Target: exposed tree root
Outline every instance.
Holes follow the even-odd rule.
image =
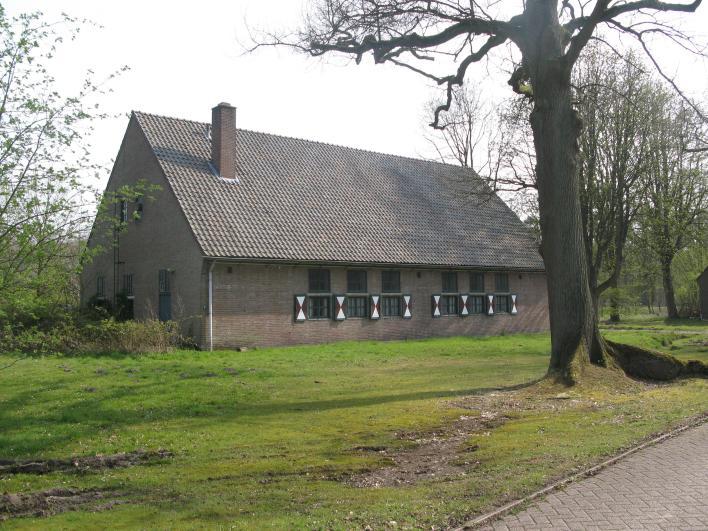
[[[642,379],[664,381],[672,380],[681,377],[708,377],[708,365],[700,360],[684,361],[665,353],[605,340],[608,353],[616,364],[629,376]]]
[[[564,366],[550,368],[546,379],[552,383],[568,386],[586,385],[590,382],[596,384],[618,385],[619,381],[628,377],[643,380],[668,381],[683,377],[708,377],[708,365],[704,362],[695,360],[683,361],[669,354],[635,346],[612,342],[597,335],[592,344],[592,349],[587,348],[585,341],[580,342]]]

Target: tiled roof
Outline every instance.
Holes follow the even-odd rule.
[[[543,264],[531,235],[516,215],[472,173],[456,166],[238,129],[235,159],[239,182],[219,178],[211,169],[208,124],[135,112],[135,117],[156,155],[205,256],[271,260],[474,267],[543,270]]]

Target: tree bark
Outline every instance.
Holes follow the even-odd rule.
[[[554,2],[531,0],[527,3],[525,26],[527,37],[523,46],[524,62],[533,88],[534,108],[530,117],[537,159],[538,192],[543,254],[547,276],[552,347],[549,374],[569,384],[578,383],[584,367],[591,363],[606,365],[606,346],[599,333],[589,281],[588,266],[583,234],[577,162],[578,154],[578,139],[582,125],[572,105],[570,68],[563,59],[563,31],[559,24]]]
[[[668,318],[675,319],[679,317],[675,299],[671,268],[672,264],[672,257],[663,257],[661,261],[662,277],[666,305]]]
[[[610,299],[610,315],[609,320],[614,323],[621,321],[619,303],[619,298],[617,293],[618,283],[618,279],[615,277],[613,277],[609,287],[614,290]]]

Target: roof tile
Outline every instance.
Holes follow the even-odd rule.
[[[135,116],[153,150],[205,256],[248,259],[526,269],[543,270],[543,264],[530,233],[514,213],[471,171],[456,166],[238,129],[235,154],[238,182],[216,177],[209,164],[210,154],[207,124],[135,112]]]

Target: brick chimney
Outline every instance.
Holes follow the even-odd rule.
[[[228,103],[222,102],[212,109],[211,148],[211,156],[213,165],[221,177],[232,179],[236,178],[234,155],[235,151],[236,123],[236,108],[232,106]]]

